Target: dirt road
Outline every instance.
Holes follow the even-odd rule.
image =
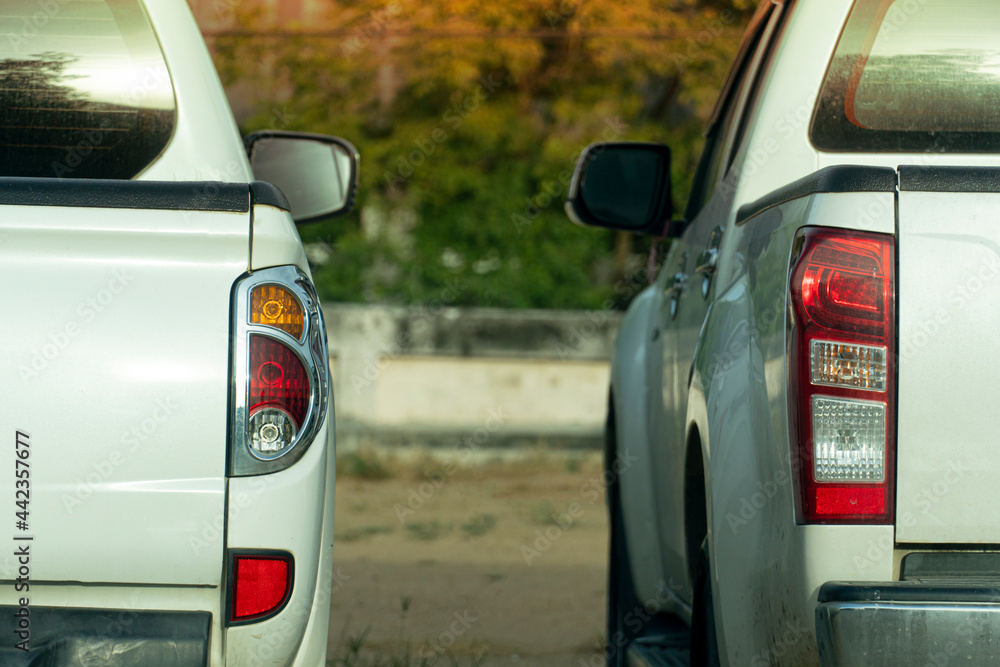
[[[329,656],[357,665],[420,664],[423,657],[431,664],[557,666],[599,665],[603,642],[607,525],[599,456],[582,459],[551,459],[460,468],[455,463],[425,461],[380,472],[361,467],[361,475],[388,479],[338,478],[335,547],[335,591],[332,604]],[[351,646],[362,646],[352,655]]]

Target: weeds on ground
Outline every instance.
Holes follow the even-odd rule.
[[[546,526],[554,523],[553,515],[556,515],[556,506],[548,499],[534,502],[530,505],[529,509],[530,519],[536,524]]]
[[[497,520],[495,516],[491,514],[480,514],[471,518],[460,526],[463,533],[470,538],[483,536],[491,530],[497,525]]]
[[[360,635],[341,636],[335,656],[327,660],[327,667],[462,667],[459,659],[449,652],[445,653],[436,652],[430,655],[413,656],[411,644],[406,635],[406,618],[412,603],[412,598],[403,596],[400,600],[400,621],[399,648],[389,657],[362,655],[372,626],[367,627]],[[481,667],[485,662],[487,655],[485,649],[478,656],[468,658],[468,667]],[[368,653],[375,652],[369,648]]]
[[[441,522],[440,520],[435,519],[431,521],[426,521],[410,522],[406,524],[406,529],[412,537],[426,541],[432,541],[451,531],[452,526]]]
[[[352,542],[360,540],[364,538],[382,534],[388,534],[394,532],[394,527],[375,525],[371,525],[347,530],[340,532],[335,531],[334,542]]]
[[[395,463],[390,456],[368,449],[361,449],[356,451],[342,454],[337,457],[337,475],[343,477],[349,477],[367,480],[386,480],[396,476]]]

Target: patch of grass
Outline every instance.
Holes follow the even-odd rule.
[[[533,503],[529,509],[529,515],[533,523],[540,525],[547,525],[554,524],[553,516],[556,514],[556,508],[550,500],[541,500]]]
[[[363,647],[363,637],[349,639],[356,642],[359,638],[362,642],[356,652],[352,652],[349,647],[345,655],[327,659],[327,667],[442,667],[446,665],[450,667],[461,667],[466,664],[470,667],[480,667],[485,664],[487,655],[484,651],[480,656],[470,657],[463,664],[457,657],[450,653],[439,656],[417,657],[409,655],[408,648],[403,654],[394,654],[388,657],[361,655]]]
[[[413,656],[412,645],[406,635],[406,622],[408,613],[413,601],[411,597],[401,597],[400,602],[400,620],[399,647],[388,656],[376,655],[381,652],[374,649],[365,650],[368,636],[372,630],[370,625],[359,635],[341,636],[338,642],[338,648],[334,657],[327,659],[327,667],[429,667],[445,664],[455,667],[462,667],[458,659],[449,651],[438,650],[428,655],[424,650],[420,656]],[[486,649],[480,649],[477,656],[468,658],[468,667],[481,667],[485,662],[487,655]],[[428,648],[430,644],[425,644],[424,649]]]
[[[357,541],[367,537],[375,536],[375,535],[392,533],[394,528],[387,526],[370,525],[344,531],[342,532],[335,532],[335,541],[350,542]]]
[[[417,522],[411,522],[406,524],[406,529],[409,533],[411,537],[421,540],[430,541],[437,539],[451,530],[451,526],[443,523],[439,520],[435,519],[431,521]]]
[[[337,457],[337,475],[367,480],[385,480],[395,477],[396,472],[391,460],[386,456],[371,450],[362,449],[357,451],[343,454]]]
[[[473,517],[461,525],[460,528],[467,537],[479,537],[486,534],[497,525],[497,520],[495,516],[491,514],[480,514]]]

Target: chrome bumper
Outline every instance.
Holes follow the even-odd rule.
[[[951,667],[959,665],[1000,665],[1000,582],[964,582],[960,584],[928,584],[910,581],[883,583],[856,583],[828,582],[820,590],[816,612],[817,641],[823,667],[903,665],[910,667]]]

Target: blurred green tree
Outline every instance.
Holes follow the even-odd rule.
[[[643,281],[648,240],[570,225],[561,208],[577,154],[590,143],[607,140],[656,140],[672,146],[676,204],[684,204],[701,145],[701,132],[754,3],[750,0],[424,0],[339,0],[327,2],[317,25],[294,26],[277,37],[262,12],[237,12],[237,31],[213,36],[209,42],[224,82],[232,91],[250,88],[259,112],[245,120],[243,130],[295,129],[337,134],[355,142],[362,155],[360,207],[352,216],[301,228],[321,296],[329,300],[419,304],[435,303],[522,308],[595,308],[624,305]]]

